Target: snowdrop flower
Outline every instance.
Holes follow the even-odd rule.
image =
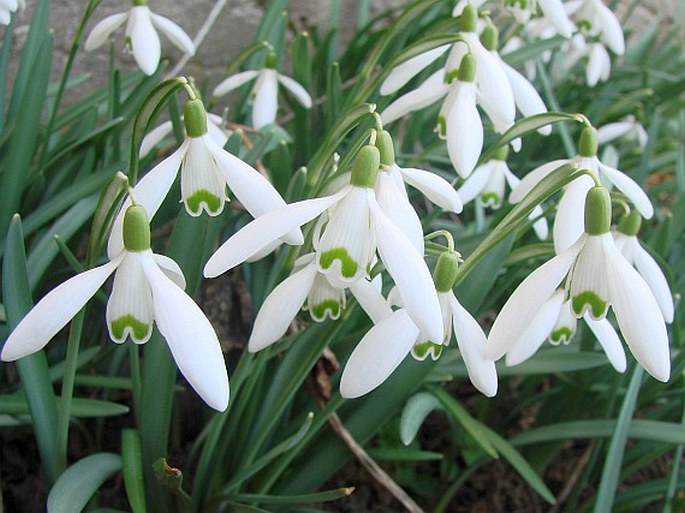
[[[15,12],[20,6],[22,9],[26,6],[24,0],[0,0],[0,25],[8,25],[11,20],[11,14]]]
[[[204,270],[205,277],[215,277],[263,250],[286,233],[315,218],[328,209],[329,217],[318,244],[317,255],[317,267],[320,272],[329,276],[329,281],[349,285],[365,276],[376,252],[395,282],[412,320],[434,339],[442,339],[439,303],[426,264],[406,237],[383,212],[375,198],[374,189],[381,156],[376,146],[366,145],[357,154],[348,186],[330,196],[301,201],[266,213],[245,226],[225,242],[209,259]]]
[[[462,211],[462,201],[452,185],[438,175],[423,170],[412,168],[401,168],[395,163],[394,147],[392,139],[389,133],[383,130],[378,132],[376,144],[380,151],[381,168],[377,178],[375,189],[376,198],[380,207],[390,220],[394,222],[414,246],[419,254],[423,256],[424,250],[423,228],[417,213],[409,201],[405,183],[409,184],[421,191],[426,197],[446,211],[457,213]]]
[[[653,216],[654,208],[649,198],[641,187],[623,172],[603,164],[597,157],[597,132],[592,126],[587,126],[582,130],[579,146],[579,155],[569,160],[557,160],[543,165],[530,172],[512,192],[510,198],[511,203],[517,203],[541,180],[560,166],[569,162],[576,162],[580,168],[589,169],[599,181],[610,189],[613,185],[624,194],[647,220]],[[566,186],[558,206],[553,231],[553,236],[556,252],[560,253],[571,246],[583,232],[583,215],[586,195],[594,184],[593,179],[584,174]]]
[[[566,7],[567,13],[577,20],[577,24],[584,34],[591,37],[598,37],[601,41],[602,45],[607,47],[613,51],[616,55],[623,55],[625,52],[625,41],[622,29],[618,20],[610,8],[606,6],[602,0],[580,0],[572,2],[567,2]]]
[[[107,41],[114,31],[126,22],[125,37],[126,46],[132,52],[137,64],[146,75],[154,74],[159,64],[161,53],[161,48],[157,29],[166,35],[172,43],[187,55],[194,55],[195,47],[191,39],[176,23],[165,17],[152,13],[147,6],[147,0],[133,0],[133,6],[129,11],[112,15],[100,21],[92,30],[85,43],[85,50],[90,51],[97,48]]]
[[[144,137],[138,154],[142,157],[148,154],[154,147],[171,133],[173,129],[173,123],[169,120],[159,125],[153,129]],[[224,128],[224,119],[220,116],[211,113],[207,113],[207,124],[208,134],[219,147],[223,148],[233,131]],[[185,132],[185,124],[184,126],[184,134]]]
[[[636,140],[639,144],[641,148],[645,147],[648,139],[648,135],[643,125],[636,120],[635,116],[629,115],[622,120],[617,122],[609,123],[598,128],[598,141],[600,145],[622,137],[632,140]]]
[[[661,269],[652,256],[645,250],[637,237],[642,221],[639,212],[633,210],[622,219],[613,233],[615,244],[629,263],[634,266],[647,284],[652,292],[662,313],[666,323],[672,323],[674,316],[674,307],[673,298],[667,281]]]
[[[364,395],[382,384],[416,346],[423,357],[427,356],[426,343],[435,346],[447,345],[454,330],[460,352],[465,362],[470,379],[476,388],[489,397],[495,396],[497,389],[497,378],[495,364],[485,356],[486,337],[477,322],[459,303],[452,290],[457,274],[458,254],[454,251],[441,253],[434,274],[434,279],[440,303],[444,338],[435,339],[426,334],[415,325],[405,308],[393,311],[387,303],[378,302],[372,307],[360,301],[376,324],[361,340],[350,356],[342,374],[340,386],[341,395],[346,398],[354,398]]]
[[[514,292],[502,309],[491,329],[485,354],[496,361],[511,349],[513,345],[525,335],[536,315],[542,315],[543,308],[565,279],[564,293],[557,301],[569,299],[573,316],[579,318],[587,314],[594,320],[605,319],[609,306],[613,307],[619,327],[631,351],[641,365],[658,380],[666,382],[670,375],[669,343],[663,316],[649,287],[638,273],[626,260],[617,248],[610,233],[611,217],[611,201],[608,191],[602,187],[593,187],[587,195],[584,233],[571,247],[560,253],[528,276]],[[558,310],[545,308],[547,320],[558,318]]]
[[[216,335],[210,323],[196,304],[183,290],[185,282],[182,272],[176,263],[168,257],[152,253],[150,246],[150,229],[147,215],[143,206],[135,205],[128,208],[124,217],[123,234],[124,245],[121,252],[105,264],[81,273],[63,283],[46,295],[24,318],[9,336],[0,355],[4,361],[13,361],[40,350],[60,331],[100,288],[110,275],[114,273],[114,281],[106,312],[107,325],[111,339],[117,343],[122,343],[129,337],[137,344],[145,343],[150,338],[154,321],[165,339],[180,371],[205,402],[215,410],[225,411],[229,398],[229,382],[221,349]]]
[[[250,81],[256,79],[250,94],[250,100],[253,106],[252,111],[252,123],[254,128],[258,130],[267,125],[275,123],[278,106],[278,88],[279,84],[286,88],[302,106],[308,109],[312,107],[312,99],[303,86],[291,78],[276,72],[276,53],[270,52],[266,60],[266,67],[259,70],[251,70],[238,73],[230,76],[216,86],[213,92],[213,96],[222,96]]]
[[[512,173],[506,162],[509,150],[507,146],[501,146],[495,153],[492,159],[477,167],[474,171],[466,180],[457,192],[465,204],[477,198],[482,205],[496,209],[500,208],[505,196],[505,182],[513,191],[522,181]],[[542,217],[543,211],[538,204],[530,214],[529,219],[537,219],[533,225],[535,231],[538,237],[543,240],[548,237],[548,225],[546,219]]]
[[[257,217],[266,212],[285,205],[284,200],[270,183],[255,169],[217,145],[213,138],[209,135],[206,112],[200,99],[190,99],[184,107],[184,123],[187,136],[180,148],[146,174],[134,188],[135,199],[146,208],[149,218],[153,217],[161,205],[181,168],[181,196],[187,212],[192,216],[200,216],[204,210],[213,217],[221,213],[227,200],[226,191],[227,185],[251,215]],[[122,244],[119,227],[124,217],[120,214],[114,225],[108,248],[109,256],[116,255]],[[284,236],[284,240],[301,244],[303,240],[300,230],[296,230]]]

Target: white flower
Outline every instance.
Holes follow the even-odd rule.
[[[140,157],[147,155],[155,146],[171,133],[173,129],[173,125],[172,121],[167,121],[152,129],[143,139],[139,153]],[[207,129],[209,135],[219,147],[223,148],[233,132],[223,127],[224,121],[222,117],[215,114],[207,113]]]
[[[663,316],[649,287],[638,273],[625,259],[617,248],[609,231],[611,220],[611,201],[608,192],[602,187],[595,187],[587,195],[587,211],[585,231],[576,243],[543,265],[526,278],[507,301],[494,323],[489,337],[485,355],[496,360],[509,351],[514,343],[522,338],[534,320],[565,279],[565,294],[558,300],[569,299],[573,314],[579,318],[587,312],[592,319],[599,320],[605,318],[609,306],[613,307],[619,327],[631,351],[642,366],[655,378],[665,382],[669,379],[670,371],[669,343]],[[558,313],[551,308],[545,308],[548,321],[552,320],[552,324],[558,319]]]
[[[146,208],[149,218],[153,217],[161,205],[181,168],[181,195],[187,211],[191,216],[199,216],[204,211],[213,216],[222,213],[226,199],[226,185],[252,216],[257,217],[271,210],[285,205],[284,200],[266,178],[255,169],[219,146],[209,134],[207,127],[207,116],[201,101],[196,99],[186,102],[184,118],[187,136],[180,148],[146,174],[134,188],[134,194],[137,202]],[[124,217],[120,214],[114,224],[107,251],[110,256],[117,254],[122,246],[120,224]],[[301,232],[296,230],[284,236],[284,240],[301,244],[303,240]]]
[[[384,213],[376,201],[374,189],[380,158],[377,148],[367,145],[361,149],[356,158],[349,185],[331,196],[301,201],[269,212],[257,218],[237,232],[210,257],[204,269],[205,277],[215,277],[263,250],[286,233],[313,219],[329,208],[329,217],[318,244],[317,255],[318,271],[330,275],[331,281],[348,285],[365,276],[377,250],[384,265],[396,283],[406,307],[414,322],[435,339],[442,339],[439,305],[429,272],[424,261],[406,237]]]
[[[278,87],[279,83],[289,91],[302,106],[308,109],[312,107],[312,99],[303,86],[291,78],[277,72],[275,68],[276,54],[269,54],[266,67],[259,70],[251,70],[238,73],[230,76],[217,85],[213,92],[213,96],[222,96],[250,81],[256,79],[250,94],[250,100],[253,106],[252,111],[252,124],[255,129],[259,129],[276,121],[278,105]]]
[[[11,14],[15,12],[19,7],[24,8],[25,4],[24,0],[0,0],[0,25],[8,25],[11,20]]]
[[[609,123],[598,128],[598,140],[599,144],[603,144],[621,137],[632,140],[636,140],[639,144],[641,148],[645,147],[648,139],[648,135],[643,125],[636,120],[635,116],[629,115],[622,120],[614,123]]]
[[[485,357],[486,337],[475,319],[461,306],[451,289],[456,274],[457,254],[444,252],[439,259],[435,273],[444,334],[443,339],[433,339],[417,327],[404,307],[394,311],[383,300],[370,301],[374,291],[372,286],[365,286],[366,294],[354,293],[360,304],[376,324],[363,337],[350,356],[341,377],[340,389],[342,397],[353,398],[366,394],[382,384],[416,346],[428,341],[434,345],[448,345],[453,330],[470,378],[475,387],[488,397],[495,396],[497,389],[497,376],[494,362]]]
[[[588,169],[606,186],[610,188],[614,186],[624,194],[635,206],[642,216],[648,219],[653,216],[654,208],[649,198],[641,187],[623,172],[603,164],[597,157],[597,142],[596,129],[587,126],[582,132],[579,147],[579,155],[569,160],[557,160],[543,165],[530,172],[512,192],[509,199],[513,203],[517,203],[538,183],[549,174],[562,165],[571,162],[576,162],[580,168]],[[559,253],[571,246],[583,232],[583,219],[586,195],[595,182],[589,176],[584,175],[570,182],[565,188],[559,204],[553,229],[553,236],[556,252]]]
[[[214,409],[224,411],[228,405],[229,395],[228,377],[220,345],[212,326],[195,302],[183,290],[186,282],[178,265],[170,258],[155,254],[150,250],[149,227],[146,213],[140,205],[127,208],[123,227],[126,243],[124,249],[106,264],[81,273],[63,283],[49,293],[27,314],[10,335],[3,348],[1,356],[4,361],[13,361],[40,350],[60,331],[100,288],[110,275],[114,272],[114,282],[106,312],[108,330],[113,341],[122,344],[128,336],[137,344],[145,343],[151,337],[153,320],[166,341],[180,371],[205,402]]]
[[[126,21],[125,41],[141,70],[148,75],[154,74],[159,64],[161,53],[160,41],[156,28],[166,35],[172,43],[187,55],[194,55],[195,47],[191,39],[176,23],[165,17],[152,13],[148,7],[142,2],[134,2],[134,6],[129,11],[108,16],[99,22],[92,30],[85,43],[85,50],[90,51],[97,48],[107,41],[112,33]]]
[[[625,54],[625,39],[621,28],[620,23],[612,11],[606,6],[602,0],[578,0],[565,4],[567,13],[577,20],[578,27],[587,35],[593,37],[599,37],[602,43],[608,47],[619,56]]]
[[[586,82],[589,87],[593,87],[600,81],[607,81],[611,73],[611,61],[608,52],[602,43],[593,43],[586,46],[586,52],[588,56],[588,62],[586,68]]]

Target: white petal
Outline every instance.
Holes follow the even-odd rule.
[[[253,127],[258,130],[267,125],[274,123],[276,119],[277,110],[278,90],[276,70],[271,69],[263,69],[260,72],[253,90],[254,97],[253,102],[252,117]]]
[[[40,300],[19,323],[6,340],[0,356],[5,361],[13,361],[31,354],[43,348],[76,314],[98,290],[122,260],[118,259],[103,265],[81,273],[59,285]]]
[[[423,254],[424,250],[423,228],[418,215],[409,201],[405,191],[399,190],[393,177],[387,172],[381,171],[378,175],[376,185],[376,196],[378,203],[383,211],[390,219],[402,232],[412,244],[419,254]],[[400,187],[404,188],[403,182]]]
[[[149,153],[152,149],[168,135],[172,132],[173,126],[172,121],[166,121],[147,133],[142,142],[140,147],[139,156],[143,157]]]
[[[634,264],[640,274],[651,290],[667,323],[672,323],[674,315],[674,307],[673,298],[667,281],[662,271],[659,266],[649,253],[638,243],[635,247],[634,260]]]
[[[565,10],[561,0],[538,0],[538,2],[547,19],[553,24],[559,33],[561,35],[566,38],[570,38],[574,29],[574,27]]]
[[[172,258],[159,254],[153,254],[154,259],[157,264],[169,279],[181,289],[186,289],[186,281],[183,272],[178,264]]]
[[[365,279],[359,279],[349,286],[351,292],[354,296],[361,307],[367,314],[374,324],[377,324],[386,318],[391,316],[393,312],[388,303],[382,295],[380,291],[374,287],[372,283]]]
[[[334,320],[338,319],[345,308],[346,300],[345,288],[347,284],[339,282],[330,275],[326,275],[317,273],[303,309],[308,311],[312,319],[317,322],[322,322],[329,318]]]
[[[156,166],[143,177],[134,188],[135,201],[145,208],[149,219],[153,218],[169,191],[176,177],[179,168],[189,146],[189,140],[186,139],[179,149]],[[113,224],[107,250],[108,255],[111,259],[123,250],[123,233],[122,235],[124,213],[131,204],[130,198],[124,204]]]
[[[195,46],[193,42],[183,29],[170,19],[153,13],[151,14],[152,23],[165,34],[174,45],[187,55],[191,56],[195,54]]]
[[[549,229],[547,219],[541,216],[543,215],[543,210],[539,204],[532,211],[528,218],[531,219],[539,219],[533,223],[533,228],[539,240],[547,240],[549,233]]]
[[[223,126],[224,122],[223,117],[208,113],[208,122],[207,126],[208,130],[208,134],[217,145],[221,148],[223,148],[233,131],[227,129]]]
[[[194,217],[198,217],[205,211],[211,216],[217,216],[222,212],[227,198],[226,193],[226,183],[220,171],[220,167],[209,148],[207,142],[214,144],[211,138],[206,134],[201,137],[190,137],[188,149],[181,165],[181,197],[188,214]]]
[[[588,175],[582,175],[566,186],[559,202],[553,228],[553,239],[556,253],[560,253],[575,243],[584,231],[585,200],[589,190],[594,186],[594,182]]]
[[[280,246],[284,243],[279,239],[272,242],[261,250],[245,260],[252,263],[260,260],[273,252]]]
[[[371,209],[375,224],[378,243],[378,251],[385,266],[395,283],[407,312],[421,332],[427,336],[432,341],[441,341],[444,337],[440,307],[432,278],[422,256],[418,254],[406,238],[385,215],[375,201],[371,201]]]
[[[525,77],[512,67],[502,61],[503,69],[510,83],[516,105],[525,118],[526,117],[547,112],[547,109],[541,97],[534,87]],[[551,125],[547,125],[537,130],[544,135],[549,135],[552,129]]]
[[[210,258],[204,268],[204,277],[213,278],[234,267],[265,248],[274,241],[314,218],[341,199],[349,191],[349,187],[332,196],[301,201],[270,211],[254,220],[237,232],[222,245]]]
[[[453,326],[460,353],[466,365],[469,378],[474,386],[487,397],[492,397],[496,395],[498,386],[496,370],[494,361],[486,357],[485,352],[487,341],[482,329],[476,320],[466,311],[452,293],[451,298],[451,304],[453,316]]]
[[[487,50],[478,42],[475,51],[477,61],[476,72],[476,82],[479,93],[479,103],[492,119],[491,113],[505,124],[510,125],[514,122],[516,111],[513,93],[509,82],[501,64],[495,56],[496,52]]]
[[[444,70],[440,69],[423,82],[418,88],[403,95],[398,98],[385,108],[381,114],[381,119],[383,123],[388,124],[404,116],[409,113],[426,107],[436,102],[448,93],[449,89],[449,85],[444,83]]]
[[[267,347],[280,339],[286,332],[292,321],[302,307],[313,284],[317,273],[316,266],[312,263],[290,276],[282,282],[268,295],[257,314],[248,344],[249,352],[257,352]]]
[[[485,163],[477,167],[469,177],[464,182],[457,192],[463,203],[468,203],[480,195],[487,183],[493,170],[495,164],[495,160],[490,160]]]
[[[448,212],[460,213],[463,209],[463,202],[460,196],[454,188],[448,181],[437,175],[428,171],[414,168],[400,168],[402,179],[407,183],[417,189],[427,198],[432,202]]]
[[[552,172],[563,165],[568,163],[569,159],[559,159],[544,164],[536,168],[530,172],[522,179],[520,183],[512,192],[509,198],[509,201],[514,204],[519,202],[544,178]]]
[[[481,119],[475,104],[475,88],[473,83],[464,83],[456,81],[451,85],[459,89],[454,92],[455,96],[453,106],[449,111],[446,121],[446,134],[448,154],[453,165],[460,176],[464,178],[468,177],[475,167],[480,156],[483,144],[483,129]]]
[[[599,169],[606,179],[624,194],[627,196],[630,201],[634,204],[637,209],[646,219],[650,219],[654,213],[654,208],[649,198],[642,188],[637,183],[624,173],[616,169],[614,169],[600,162]]]
[[[216,86],[213,92],[213,96],[222,96],[235,89],[252,80],[258,76],[259,72],[255,70],[249,70],[232,75],[225,79]]]
[[[494,360],[501,358],[509,349],[514,342],[519,339],[528,327],[531,321],[542,306],[554,293],[568,272],[582,246],[584,240],[580,240],[573,246],[550,260],[534,271],[520,284],[507,301],[495,320],[489,335],[485,355]]]
[[[415,76],[447,51],[451,45],[447,44],[432,49],[409,59],[395,67],[391,71],[383,82],[380,88],[380,94],[383,96],[389,95],[397,91],[407,83]]]
[[[601,80],[606,80],[610,71],[610,58],[603,45],[596,43],[591,45],[589,56],[589,60],[586,69],[586,81],[589,87],[593,87]]]
[[[620,23],[612,11],[601,2],[596,2],[596,13],[599,19],[602,28],[601,35],[602,40],[612,51],[618,55],[623,55],[625,52],[625,41],[622,29]]]
[[[631,351],[641,365],[655,378],[664,382],[668,381],[670,374],[670,360],[669,343],[663,316],[648,286],[633,267],[626,261],[611,241],[605,245],[606,257],[606,271],[608,278],[611,301],[621,331]]]
[[[554,328],[559,316],[564,300],[565,293],[562,289],[558,289],[540,308],[534,315],[525,331],[518,337],[506,354],[506,364],[509,366],[517,365],[525,361],[533,355],[548,337]]]
[[[340,388],[341,395],[345,398],[354,398],[359,397],[371,391],[383,383],[398,366],[410,351],[420,331],[413,323],[406,311],[402,308],[374,326],[361,340],[351,355],[346,364],[341,377]]]
[[[153,293],[155,319],[160,332],[165,339],[180,371],[203,400],[211,407],[219,411],[225,411],[229,400],[229,384],[227,372],[221,348],[215,332],[211,324],[197,305],[185,292],[168,279],[155,263],[154,258],[142,258],[142,265]]]
[[[92,51],[106,42],[112,33],[126,21],[129,15],[129,12],[125,12],[111,15],[98,22],[89,35],[84,45],[84,49],[87,51]]]
[[[629,133],[633,126],[633,123],[622,121],[620,122],[610,123],[598,128],[597,135],[599,144],[603,144],[605,143],[623,136]]]
[[[161,52],[160,40],[151,20],[150,11],[147,6],[135,6],[131,8],[126,29],[126,36],[130,39],[131,49],[135,59],[141,70],[147,75],[153,75],[159,64]]]
[[[586,242],[581,250],[571,271],[567,285],[571,302],[571,309],[578,318],[588,312],[593,319],[601,319],[606,315],[610,301],[609,288],[605,270],[605,253],[604,248],[608,241],[613,245],[613,237],[608,233],[601,235],[588,235],[584,236]]]
[[[312,107],[312,101],[311,97],[304,87],[299,83],[291,78],[281,74],[277,74],[277,79],[287,90],[291,92],[302,106],[308,109]]]
[[[593,320],[587,313],[584,317],[587,324],[599,342],[613,367],[619,372],[625,372],[627,364],[625,354],[620,340],[616,332],[611,324],[607,319]]]

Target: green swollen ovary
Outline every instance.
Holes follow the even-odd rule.
[[[127,329],[129,329],[133,339],[140,341],[145,339],[151,329],[152,326],[140,321],[130,314],[128,314],[114,320],[111,325],[111,330],[114,337],[118,340],[123,340]]]
[[[573,331],[569,328],[565,326],[553,331],[550,336],[550,341],[555,344],[568,343],[571,339],[573,335]]]
[[[597,319],[603,318],[606,314],[608,303],[602,299],[593,291],[588,290],[576,295],[572,298],[572,309],[576,316],[581,316],[587,308],[588,309],[592,318]]]
[[[190,212],[195,215],[200,215],[204,204],[209,214],[216,214],[220,212],[222,205],[221,198],[204,189],[200,189],[195,192],[189,197],[185,201],[187,207]]]
[[[327,316],[333,319],[337,319],[340,314],[340,305],[337,301],[330,299],[321,302],[313,306],[310,310],[310,314],[315,321],[322,322]]]
[[[322,252],[319,258],[319,264],[322,269],[329,269],[336,260],[340,260],[340,270],[342,277],[351,279],[356,275],[359,267],[358,263],[352,258],[346,248],[342,247],[338,247]]]

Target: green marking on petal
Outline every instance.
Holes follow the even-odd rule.
[[[127,329],[129,329],[133,339],[140,341],[145,339],[148,335],[151,329],[151,325],[145,323],[140,321],[130,314],[128,314],[114,320],[111,324],[111,332],[115,339],[119,340],[123,340],[126,334]]]
[[[327,316],[334,320],[340,317],[341,309],[340,303],[332,299],[328,299],[316,305],[312,308],[310,308],[310,314],[312,318],[318,322],[324,321]]]
[[[482,203],[486,206],[490,206],[491,208],[496,209],[501,206],[501,198],[497,193],[493,192],[487,192],[481,195],[481,199]]]
[[[439,116],[438,119],[438,133],[439,137],[444,138],[446,137],[446,120],[444,116]]]
[[[341,264],[341,275],[345,278],[353,278],[356,274],[359,267],[358,263],[352,258],[346,248],[342,247],[337,247],[321,253],[319,257],[319,264],[322,269],[329,269],[336,260],[339,260]]]
[[[411,351],[412,356],[417,360],[423,361],[430,355],[432,360],[437,360],[440,356],[444,347],[440,344],[436,344],[430,341],[423,341],[425,342],[420,342],[414,345]]]
[[[573,331],[568,327],[564,326],[552,332],[549,338],[551,343],[555,345],[558,345],[562,343],[566,344],[570,341],[573,336]]]
[[[606,314],[608,307],[608,302],[602,299],[593,291],[588,290],[576,295],[572,299],[572,309],[577,318],[584,314],[585,310],[589,310],[591,317],[597,320],[603,318]]]
[[[205,189],[198,190],[192,195],[184,200],[188,214],[195,216],[199,216],[202,212],[203,204],[209,215],[217,215],[223,210],[223,202],[221,198]]]

